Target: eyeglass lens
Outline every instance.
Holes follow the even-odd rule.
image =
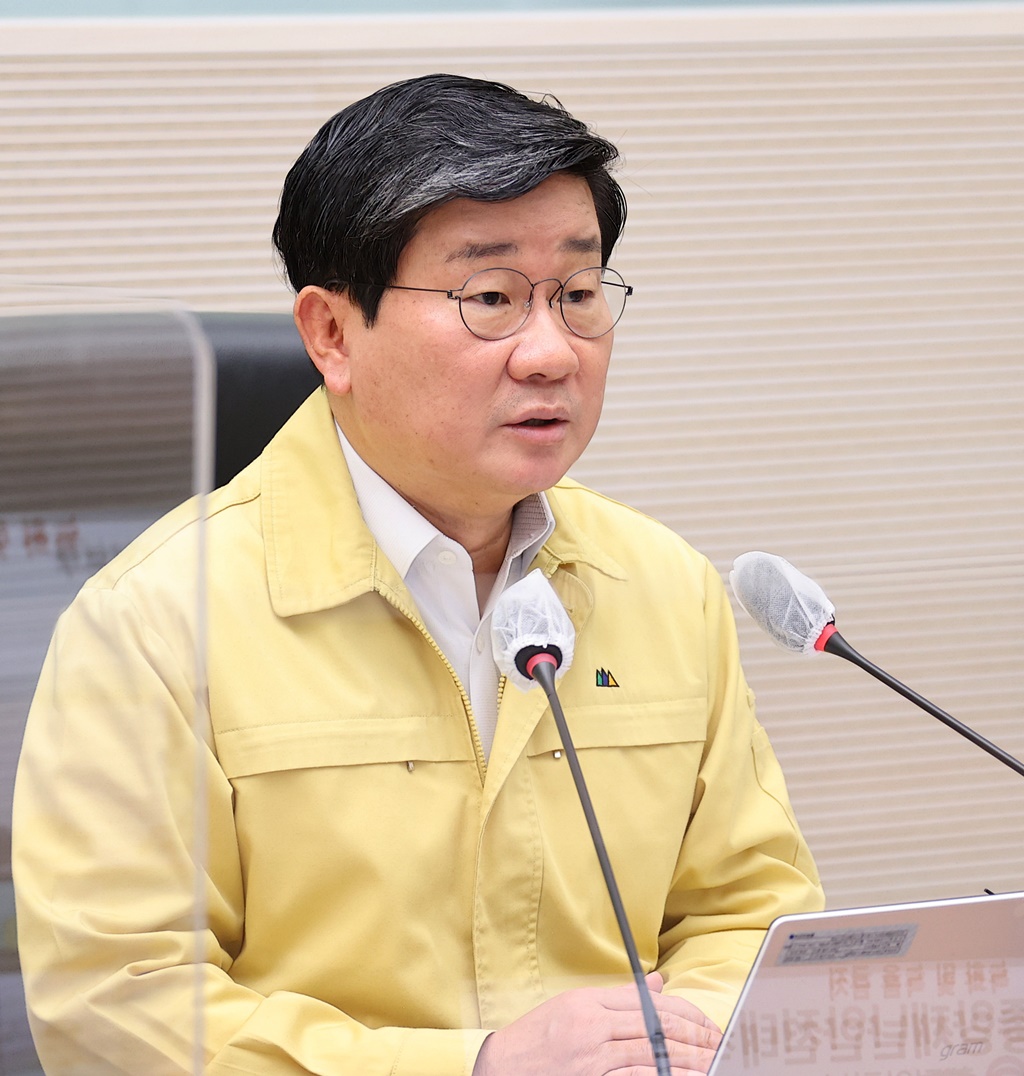
[[[524,274],[512,269],[489,269],[474,274],[459,291],[460,309],[464,323],[471,332],[484,339],[496,340],[512,335],[523,325],[529,315],[533,285]],[[579,271],[567,279],[558,295],[559,308],[566,325],[576,335],[589,339],[599,337],[610,331],[621,317],[629,290],[618,272],[607,268],[593,267]],[[555,288],[557,283],[544,281],[537,286]]]

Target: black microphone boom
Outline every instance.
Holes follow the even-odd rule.
[[[657,1076],[670,1076],[671,1070],[663,1030],[641,967],[635,943],[606,847],[555,686],[555,672],[562,659],[557,647],[525,647],[516,654],[516,664],[524,674],[540,683],[548,699],[590,832],[639,994],[643,1018],[655,1061]],[[551,652],[557,652],[557,660]]]
[[[840,657],[859,667],[922,709],[1019,774],[1024,777],[1024,764],[1020,761],[976,731],[895,678],[862,655],[845,640],[833,624],[826,627],[814,648]]]

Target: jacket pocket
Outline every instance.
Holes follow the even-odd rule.
[[[218,757],[224,773],[230,779],[277,771],[415,761],[447,762],[475,760],[473,746],[463,719],[448,715],[363,717],[303,720],[292,718],[283,722],[250,726],[219,732],[216,739]]]
[[[704,698],[568,707],[566,717],[622,897],[643,961],[653,968],[658,956],[658,943],[670,891],[692,811],[706,734],[706,703]],[[591,840],[553,718],[548,712],[528,745],[545,864],[540,916],[563,923],[557,947],[567,966],[582,952],[614,954],[609,960],[620,961],[620,939]],[[594,970],[612,970],[595,964]]]
[[[569,705],[566,711],[566,720],[573,743],[580,750],[595,748],[621,748],[668,744],[702,742],[707,736],[706,700],[701,697],[666,701],[591,705]],[[527,749],[528,756],[536,756],[562,749],[562,744],[553,718],[548,711],[531,737]]]

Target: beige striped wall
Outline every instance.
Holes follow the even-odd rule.
[[[502,79],[530,92],[550,92],[622,146],[631,222],[615,263],[637,290],[618,337],[604,426],[575,475],[658,516],[707,552],[723,571],[747,548],[783,553],[823,582],[838,606],[840,628],[854,645],[1016,754],[1024,757],[1024,660],[1019,639],[1024,604],[1024,8],[1020,4],[897,4],[477,17],[0,24],[0,275],[21,294],[59,281],[170,298],[208,309],[287,310],[291,302],[271,257],[268,237],[284,172],[323,118],[383,82],[439,69]],[[833,906],[1024,887],[1024,782],[839,659],[797,659],[775,650],[744,622],[740,627],[749,679],[787,772],[798,813],[816,851]]]

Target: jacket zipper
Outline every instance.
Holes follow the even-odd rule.
[[[481,779],[486,776],[487,762],[482,748],[470,699],[455,670],[422,621],[409,609],[399,602],[396,596],[375,587],[376,592],[412,623],[420,632],[443,662],[459,691],[469,723]],[[502,676],[499,686],[499,705],[504,685],[504,676]]]

